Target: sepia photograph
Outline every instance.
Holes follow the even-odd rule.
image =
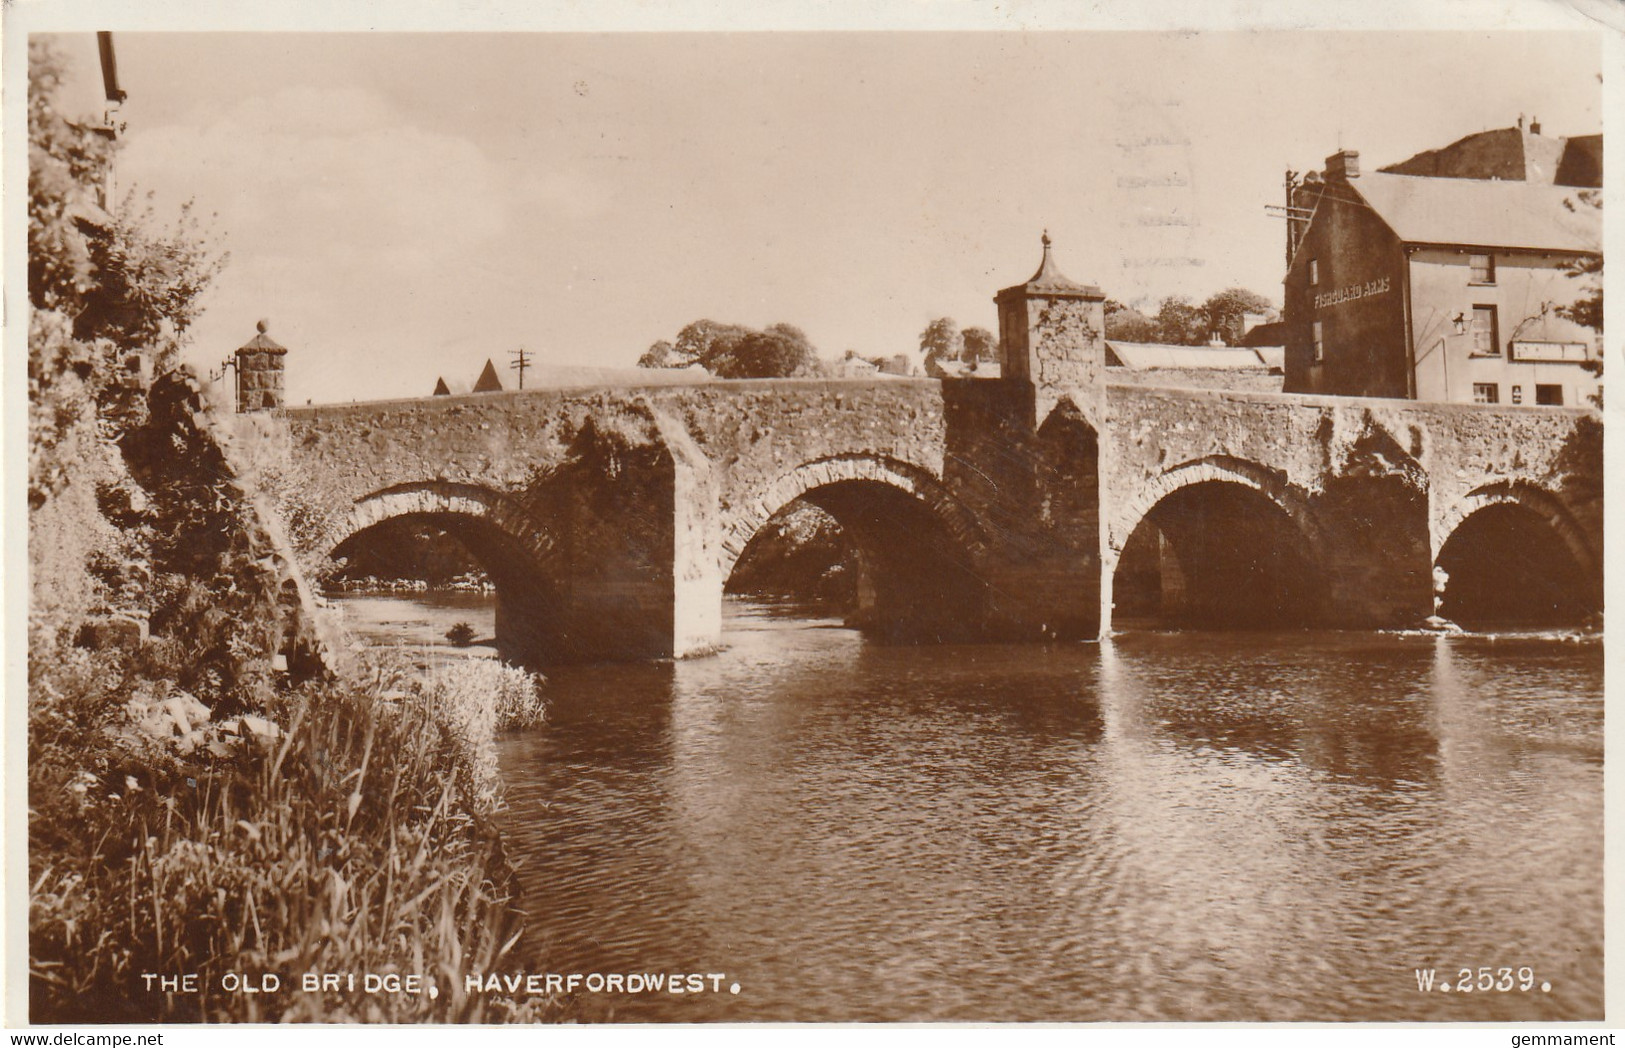
[[[1544,28],[880,28],[544,30],[531,27],[145,27],[137,20],[38,25],[6,12],[7,178],[7,285],[8,1025],[236,1023],[1599,1023],[1604,1021],[1604,79],[1615,32],[1576,14]]]

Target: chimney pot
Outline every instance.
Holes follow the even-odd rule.
[[[1541,134],[1541,126],[1538,120],[1538,116],[1531,119],[1530,128],[1530,133],[1537,136]]]

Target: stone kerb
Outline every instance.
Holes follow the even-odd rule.
[[[1448,540],[1468,518],[1480,511],[1498,505],[1515,505],[1529,510],[1550,526],[1589,577],[1601,579],[1603,568],[1601,560],[1578,523],[1561,500],[1550,492],[1528,481],[1510,479],[1496,481],[1477,488],[1443,508],[1430,527],[1433,559],[1436,563]]]
[[[819,488],[836,483],[860,481],[887,485],[919,500],[943,524],[949,535],[973,557],[980,557],[987,549],[986,531],[970,511],[955,499],[936,477],[919,467],[884,456],[842,455],[802,464],[776,477],[760,493],[745,501],[724,523],[721,550],[722,577],[726,578],[749,542],[772,517],[791,502]]]

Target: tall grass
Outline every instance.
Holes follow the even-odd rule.
[[[547,1017],[547,1004],[493,1012],[485,998],[462,991],[463,973],[497,969],[520,935],[501,841],[490,820],[500,805],[490,738],[502,716],[490,700],[492,681],[532,718],[541,710],[535,679],[504,667],[447,670],[423,682],[375,661],[368,680],[302,687],[269,711],[282,729],[255,733],[241,724],[207,725],[184,757],[167,743],[138,743],[111,718],[90,746],[65,746],[50,736],[64,725],[39,716],[38,768],[31,763],[31,1018],[35,1021],[496,1021]],[[422,976],[425,993],[362,992],[364,974]],[[300,980],[307,973],[356,974],[357,991],[303,993]],[[197,993],[165,993],[143,977],[195,973]],[[41,707],[88,699],[58,683],[39,689]],[[228,992],[231,975],[263,988],[268,972],[280,979],[280,993]],[[97,687],[94,674],[65,680],[69,687]],[[78,753],[79,769],[61,765]]]

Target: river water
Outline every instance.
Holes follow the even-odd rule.
[[[783,608],[731,602],[722,655],[674,664],[571,667],[551,673],[549,722],[501,744],[509,805],[505,828],[532,917],[514,972],[720,974],[699,993],[585,992],[576,999],[581,1018],[627,1021],[872,1020],[1546,1020],[1602,1017],[1603,677],[1601,643],[1546,637],[1440,637],[1350,633],[1124,634],[1103,645],[884,647],[830,621],[788,617]],[[342,602],[376,640],[413,632],[421,644],[461,618],[491,636],[489,601],[418,596],[371,607]],[[1419,971],[1433,970],[1433,990],[1418,989]]]

